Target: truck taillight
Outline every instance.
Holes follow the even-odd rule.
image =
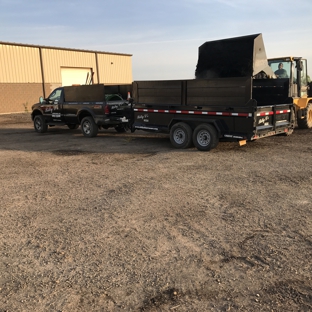
[[[110,107],[107,105],[105,105],[104,112],[105,114],[109,114],[110,112]]]

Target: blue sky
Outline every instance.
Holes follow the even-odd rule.
[[[268,58],[288,55],[301,56],[308,59],[310,76],[312,76],[312,49],[311,30],[312,0],[249,0],[90,0],[86,1],[78,0],[0,0],[0,41],[83,49],[132,54],[133,80],[166,79],[187,79],[194,78],[199,46],[207,41],[252,34],[262,33]]]

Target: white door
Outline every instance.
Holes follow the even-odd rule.
[[[90,84],[91,75],[92,71],[91,68],[61,68],[62,87],[63,86],[81,85]]]

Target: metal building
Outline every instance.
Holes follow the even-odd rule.
[[[132,83],[132,54],[124,54],[85,50],[60,48],[3,42],[0,41],[0,113],[9,113],[30,111],[32,104],[36,103],[40,96],[47,97],[54,88],[61,86],[77,84],[102,83],[107,85],[120,84],[128,84]]]

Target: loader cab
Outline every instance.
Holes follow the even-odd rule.
[[[289,78],[289,96],[294,98],[303,97],[308,97],[308,87],[310,80],[310,78],[307,73],[307,60],[299,57],[286,57],[288,58],[283,58],[269,59],[268,61],[270,66],[274,73],[277,73],[277,80],[278,79],[282,78],[278,76],[281,67],[280,64],[282,64],[282,68],[286,71],[287,77],[281,77],[283,78]]]

